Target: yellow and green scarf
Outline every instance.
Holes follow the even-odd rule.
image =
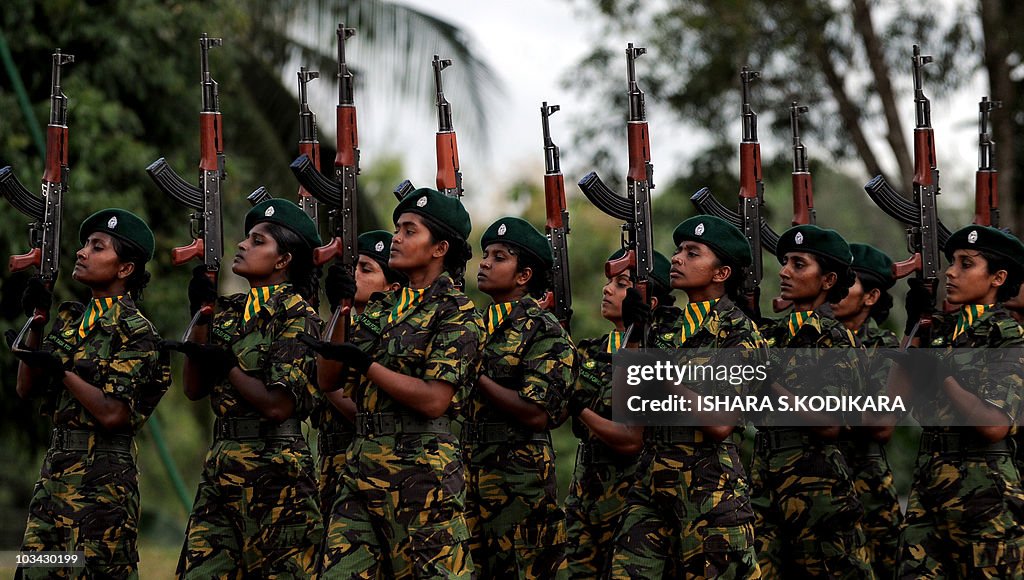
[[[790,314],[788,325],[789,334],[790,338],[795,337],[796,334],[805,322],[811,317],[813,310],[811,311],[794,312]]]
[[[256,316],[281,285],[271,285],[267,286],[251,288],[248,294],[244,311],[243,318],[246,323]]]
[[[685,343],[687,339],[693,336],[700,328],[713,307],[717,303],[717,299],[694,303],[688,303],[683,310],[682,319],[682,326],[680,344]]]
[[[415,307],[422,299],[426,289],[416,289],[403,287],[399,295],[399,299],[390,312],[387,322],[391,323],[401,318],[404,313],[411,308]]]
[[[84,338],[95,325],[102,316],[112,307],[114,303],[120,300],[122,296],[113,297],[94,298],[82,318],[78,331],[79,337]]]
[[[511,313],[515,302],[504,302],[506,303],[492,304],[488,307],[486,315],[486,329],[488,334],[492,334],[502,323],[505,318]]]
[[[607,353],[613,354],[619,350],[622,346],[625,332],[616,330],[609,333],[608,340]]]
[[[956,324],[952,338],[954,340],[972,326],[975,321],[984,313],[994,306],[992,305],[971,304],[973,305],[961,305],[957,318]]]

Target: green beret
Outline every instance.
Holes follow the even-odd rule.
[[[848,266],[853,264],[853,257],[849,245],[836,230],[822,228],[814,225],[798,225],[787,230],[780,236],[776,252],[778,260],[782,263],[786,252],[806,252],[830,258]]]
[[[471,229],[471,222],[470,217],[459,198],[445,195],[436,190],[428,188],[420,188],[410,193],[398,204],[393,213],[393,221],[396,225],[401,214],[408,212],[415,213],[426,219],[430,224],[438,227],[464,241],[468,240]]]
[[[886,290],[894,286],[896,280],[892,270],[893,262],[891,258],[879,249],[867,244],[851,243],[850,248],[853,258],[853,263],[852,267],[859,276],[868,276],[877,281],[882,288]]]
[[[147,262],[153,258],[155,247],[155,241],[153,233],[146,223],[138,216],[126,210],[115,208],[109,208],[97,212],[85,219],[81,225],[79,233],[80,242],[84,244],[89,235],[94,232],[103,232],[130,244],[139,249]]]
[[[245,231],[246,235],[257,223],[268,222],[277,224],[292,231],[301,237],[310,248],[316,248],[323,244],[317,230],[316,225],[308,215],[296,204],[283,198],[273,198],[264,201],[251,208],[245,217]]]
[[[374,260],[379,264],[387,279],[392,281],[397,280],[401,282],[405,279],[405,275],[396,271],[391,269],[389,265],[391,243],[393,234],[384,230],[376,230],[359,234],[357,241],[358,253],[366,256]]]
[[[664,291],[669,292],[672,290],[670,278],[671,263],[668,258],[658,251],[654,251],[653,269],[650,276],[650,280],[661,286]],[[620,248],[614,252],[608,257],[607,261],[612,261],[620,258],[624,256],[626,252],[625,248]]]
[[[742,267],[748,267],[752,262],[752,255],[749,242],[740,230],[723,219],[708,215],[699,215],[686,220],[678,225],[673,232],[673,240],[677,247],[684,241],[694,241],[708,246],[719,258]]]
[[[955,250],[962,249],[983,250],[1003,257],[1008,259],[1020,267],[1024,260],[1024,244],[1013,235],[999,229],[990,226],[970,225],[955,231],[947,241],[943,249],[948,260],[952,260],[952,256]]]
[[[485,249],[489,245],[493,243],[504,243],[515,247],[529,253],[549,269],[553,266],[553,255],[546,236],[542,234],[528,222],[518,217],[503,217],[490,225],[481,238],[481,249]]]

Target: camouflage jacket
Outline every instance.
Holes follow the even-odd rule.
[[[300,333],[307,333],[315,337],[319,336],[320,320],[316,313],[290,284],[283,284],[263,306],[256,316],[245,322],[243,316],[248,294],[242,293],[218,298],[212,329],[211,343],[227,346],[235,353],[241,370],[262,381],[268,389],[283,389],[293,397],[295,403],[294,418],[305,419],[311,412],[319,396],[315,383],[315,353],[297,338]],[[260,412],[252,405],[226,379],[211,389],[211,403],[214,413],[219,417],[261,417]]]
[[[771,349],[770,354],[771,367],[770,380],[778,383],[794,395],[822,395],[847,396],[863,394],[865,390],[863,375],[864,359],[862,345],[854,334],[835,318],[829,304],[825,303],[815,309],[792,338],[789,334],[789,316],[768,321],[761,327],[762,333]],[[850,349],[843,353],[824,353],[821,349]],[[777,414],[769,413],[768,418],[778,418]],[[771,420],[765,426],[771,426]]]
[[[865,359],[864,380],[865,394],[873,395],[886,393],[889,374],[892,364],[892,359],[881,355],[881,351],[889,349],[898,349],[899,341],[894,332],[879,327],[876,321],[869,317],[856,332],[856,337],[867,350]]]
[[[899,348],[899,341],[896,335],[891,331],[886,329],[882,329],[874,319],[869,317],[865,321],[856,333],[856,337],[865,348],[872,348],[876,347],[889,348]]]
[[[553,314],[541,308],[533,297],[526,296],[517,302],[498,328],[493,333],[484,336],[481,360],[481,372],[506,388],[515,389],[523,399],[541,406],[551,419],[551,427],[557,426],[567,403],[571,388],[575,383],[579,372],[576,348]],[[504,417],[487,402],[485,396],[474,388],[465,412],[468,419],[475,422],[504,421]]]
[[[605,419],[612,419],[612,378],[613,372],[612,355],[607,353],[608,343],[608,334],[599,338],[587,339],[580,342],[577,349],[580,361],[579,373],[575,389],[583,391],[584,400],[590,401],[587,407]],[[572,422],[572,430],[577,438],[586,442],[601,442],[578,417],[573,417]]]
[[[444,381],[454,386],[455,393],[446,414],[449,418],[456,418],[478,373],[478,365],[483,332],[483,323],[472,302],[465,294],[455,288],[451,276],[446,272],[425,290],[423,297],[416,305],[408,309],[396,320],[388,322],[389,315],[397,301],[398,293],[390,292],[369,303],[354,325],[352,341],[373,357],[374,361],[396,372],[428,381]],[[407,409],[361,374],[345,383],[345,394],[354,400],[360,412],[401,412]]]
[[[997,305],[984,313],[969,327],[954,340],[952,336],[957,316],[948,316],[944,324],[937,327],[930,344],[931,348],[943,349],[943,356],[949,359],[957,380],[963,388],[1013,417],[1018,417],[1021,407],[1022,392],[1024,388],[1024,359],[1019,354],[1024,346],[1024,330],[1002,305]],[[944,397],[932,398],[926,402],[915,401],[913,413],[919,419],[949,423],[956,422],[957,412]],[[1008,348],[1009,357],[984,356],[980,349]]]
[[[101,389],[105,395],[123,401],[130,409],[130,431],[133,435],[139,431],[171,383],[169,357],[158,350],[160,337],[154,327],[139,311],[130,298],[126,296],[109,308],[84,337],[79,337],[78,329],[85,309],[81,303],[67,302],[60,305],[52,329],[43,342],[41,348],[56,353],[64,363],[64,368],[77,374],[85,381]],[[55,425],[71,428],[100,429],[100,424],[71,393],[56,382],[46,389],[42,413],[51,417]]]

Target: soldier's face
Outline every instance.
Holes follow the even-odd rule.
[[[953,304],[993,304],[999,287],[1006,281],[1006,271],[1002,269],[990,274],[987,260],[977,251],[959,249],[954,251],[951,264],[946,271],[946,293],[947,301]]]
[[[720,261],[710,248],[703,244],[691,241],[684,241],[677,249],[671,258],[671,265],[670,276],[672,288],[685,290],[703,288],[710,286],[715,283],[724,283],[731,272],[731,268],[722,265]]]
[[[442,259],[447,249],[447,242],[433,242],[431,233],[419,215],[414,213],[403,213],[399,217],[391,244],[389,266],[394,269],[404,273],[425,267],[438,258]]]
[[[93,232],[86,240],[82,248],[76,252],[76,260],[72,275],[74,279],[92,288],[104,287],[125,279],[134,271],[134,263],[122,263],[116,252],[113,241],[110,235],[102,232]]]
[[[789,252],[784,255],[780,276],[780,292],[782,299],[795,302],[812,301],[828,290],[831,285],[827,284],[827,278],[823,273],[816,259],[812,254],[804,252]]]
[[[354,299],[357,308],[361,308],[367,304],[371,295],[376,292],[386,292],[392,289],[392,285],[389,284],[379,263],[373,259],[361,254],[358,259],[357,265],[355,271],[355,278],[357,289]]]
[[[233,260],[231,270],[236,274],[245,278],[255,285],[262,285],[264,279],[284,274],[291,258],[290,254],[282,254],[277,241],[270,233],[266,222],[262,222],[255,225],[250,231],[247,237],[238,244],[238,250]]]
[[[620,324],[622,316],[621,311],[621,305],[627,289],[633,286],[628,274],[625,272],[610,279],[603,288],[602,296],[601,311],[602,317],[616,324]]]
[[[877,288],[867,293],[858,276],[856,280],[849,290],[847,296],[838,303],[832,305],[834,315],[837,319],[842,320],[853,318],[867,310],[876,302],[879,294]]]
[[[494,243],[489,245],[484,249],[479,268],[477,278],[479,290],[486,293],[493,298],[505,300],[509,295],[514,293],[529,280],[529,276],[524,272],[518,272],[518,256],[514,254],[505,243]]]

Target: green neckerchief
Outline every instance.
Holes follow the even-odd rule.
[[[789,334],[790,338],[795,337],[796,334],[805,322],[810,318],[814,311],[810,311],[794,312],[790,314],[788,325]]]
[[[623,331],[612,330],[608,336],[608,340],[607,353],[613,354],[621,348],[625,332]]]
[[[490,305],[487,310],[486,317],[486,329],[488,334],[492,334],[502,323],[505,318],[511,313],[515,302],[505,302]]]
[[[267,286],[251,288],[248,294],[244,310],[243,318],[246,323],[256,316],[276,290],[282,285],[269,285]]]
[[[112,307],[115,302],[120,300],[122,296],[113,297],[94,298],[82,318],[78,331],[79,337],[84,338],[95,325],[98,320]]]
[[[702,325],[705,319],[719,299],[713,299],[695,303],[688,303],[683,310],[682,317],[682,324],[680,344],[684,343],[697,332]]]
[[[391,323],[400,318],[404,312],[418,304],[424,295],[425,289],[415,289],[407,287],[403,287],[399,295],[399,299],[390,312],[387,322]]]
[[[995,305],[989,304],[990,305],[979,304],[972,304],[970,305],[962,305],[959,310],[956,324],[952,338],[954,340],[961,334],[967,330],[979,317]]]

